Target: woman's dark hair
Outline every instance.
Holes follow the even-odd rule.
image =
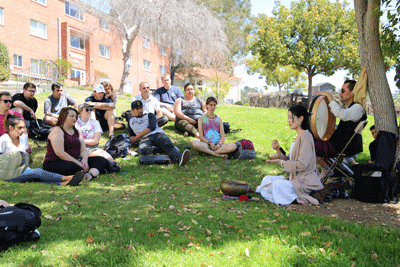
[[[206,100],[206,105],[207,105],[211,102],[215,102],[217,105],[218,103],[216,99],[216,98],[211,96],[212,97],[208,97]]]
[[[15,127],[16,124],[21,121],[24,122],[24,119],[18,116],[12,114],[8,114],[5,118],[4,120],[4,124],[6,132],[10,131],[9,130],[9,126]]]
[[[310,130],[310,119],[309,121],[310,114],[304,106],[300,105],[296,105],[289,108],[289,112],[291,112],[293,116],[295,116],[299,119],[302,115],[304,119],[301,124],[301,128],[304,130]]]
[[[194,89],[194,85],[192,83],[188,83],[186,84],[185,84],[184,88],[184,92],[188,86],[193,86]]]
[[[70,110],[74,111],[77,117],[79,113],[78,112],[75,108],[70,107],[66,107],[62,109],[61,109],[56,126],[58,126],[62,128],[64,124]],[[75,125],[74,128],[75,130]]]

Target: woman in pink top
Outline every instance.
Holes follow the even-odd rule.
[[[199,118],[198,123],[199,137],[200,141],[195,140],[191,143],[195,149],[208,154],[218,157],[226,157],[228,153],[235,151],[238,147],[233,143],[225,144],[225,137],[223,123],[222,119],[215,114],[214,113],[217,104],[217,100],[213,97],[207,97],[206,103],[207,113],[202,115],[203,116]]]

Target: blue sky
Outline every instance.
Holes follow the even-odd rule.
[[[237,76],[242,78],[241,89],[245,86],[262,88],[266,85],[263,79],[258,79],[259,75],[248,75],[244,67],[237,68]],[[344,80],[345,71],[337,71],[333,76],[328,77],[321,75],[317,75],[313,77],[313,85],[324,82],[328,82],[334,85],[335,87],[340,88]],[[251,0],[252,8],[252,14],[255,15],[262,13],[267,14],[271,14],[274,4],[274,0]],[[388,82],[392,92],[397,89],[394,82],[394,77],[395,73],[392,69],[391,71],[387,73]],[[290,7],[291,0],[281,0],[280,2],[288,7]],[[354,8],[353,0],[348,0],[350,8]],[[274,91],[278,89],[269,87],[268,92]]]

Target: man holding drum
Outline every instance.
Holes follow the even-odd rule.
[[[343,85],[340,92],[340,99],[344,104],[346,108],[341,108],[339,104],[335,101],[330,93],[322,91],[317,94],[327,97],[331,111],[341,121],[329,140],[325,141],[317,140],[315,142],[317,161],[323,169],[320,178],[324,177],[327,174],[328,168],[321,158],[328,158],[337,156],[344,148],[354,133],[355,129],[360,122],[366,120],[367,118],[365,109],[361,103],[354,102],[355,93],[352,92],[357,82],[353,80],[346,80]],[[357,134],[353,139],[344,152],[345,155],[352,156],[363,151],[362,144],[362,138],[361,134]],[[359,92],[364,94],[367,92]]]

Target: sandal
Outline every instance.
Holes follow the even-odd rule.
[[[66,185],[69,186],[75,186],[79,185],[79,183],[83,180],[84,176],[84,175],[83,171],[78,171],[80,172],[75,173],[75,175],[71,178]]]

